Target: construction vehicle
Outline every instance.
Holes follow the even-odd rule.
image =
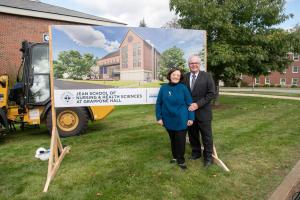
[[[31,43],[23,40],[21,50],[22,54],[22,62],[17,75],[17,82],[12,89],[9,89],[9,79],[8,75],[0,75],[0,127],[5,130],[11,130],[14,128],[14,124],[19,123],[22,129],[26,125],[38,125],[45,122],[50,134],[51,133],[52,127],[51,102],[50,93],[50,73],[49,50],[48,43]],[[86,130],[89,120],[100,120],[106,117],[113,110],[114,106],[92,106],[88,107],[56,108],[57,122],[57,128],[61,137],[66,137],[80,134]]]

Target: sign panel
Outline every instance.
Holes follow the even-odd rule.
[[[155,104],[159,88],[114,88],[112,89],[93,89],[85,90],[79,91],[81,90],[55,90],[54,95],[57,97],[55,103],[55,107],[71,107],[82,106],[105,105],[124,105],[147,104]]]

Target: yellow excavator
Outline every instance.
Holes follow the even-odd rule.
[[[12,89],[9,89],[9,79],[8,75],[0,75],[0,129],[5,130],[1,133],[15,129],[13,124],[21,124],[21,129],[26,125],[38,125],[45,122],[50,134],[52,127],[51,107],[50,88],[50,75],[49,52],[49,48],[48,43],[31,43],[23,40],[21,50],[22,54],[22,63],[18,71],[17,80]],[[89,107],[56,108],[58,133],[62,137],[78,135],[82,133],[86,130],[89,120],[101,120],[114,110],[114,106],[91,106]]]

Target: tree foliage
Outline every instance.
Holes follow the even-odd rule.
[[[196,0],[192,1],[188,0],[170,0],[170,9],[173,10],[180,16],[179,23],[183,28],[201,29],[207,31],[208,66],[208,70],[213,72],[216,80],[230,78],[233,76],[239,76],[241,73],[256,76],[263,74],[267,74],[271,71],[281,71],[291,62],[287,59],[286,55],[290,47],[286,39],[291,36],[288,32],[274,27],[288,19],[291,15],[285,15],[283,11],[285,0]]]
[[[185,67],[186,61],[184,58],[184,54],[183,50],[175,46],[173,46],[173,47],[166,50],[162,53],[160,60],[160,66],[159,75],[161,80],[165,78],[166,77],[168,72],[170,69],[175,67],[180,69],[184,71],[186,71],[186,65]]]
[[[95,64],[95,60],[93,55],[88,53],[83,55],[80,54],[80,52],[73,50],[69,50],[71,51],[66,51],[60,52],[58,56],[58,60],[53,62],[54,65],[55,75],[56,78],[65,78],[65,77],[73,79],[83,79],[83,77],[88,76],[90,72],[91,67]]]
[[[161,28],[171,28],[180,29],[181,27],[179,23],[178,24],[178,19],[179,18],[175,17],[173,18],[169,21],[164,24]]]
[[[289,40],[288,38],[289,45],[291,50],[290,51],[294,53],[298,53],[299,55],[300,51],[300,25],[296,25],[293,29],[290,30]]]

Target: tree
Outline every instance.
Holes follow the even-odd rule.
[[[178,68],[184,71],[186,71],[186,67],[185,65],[186,61],[183,56],[184,56],[184,51],[179,48],[178,48],[175,46],[173,46],[173,47],[166,50],[162,53],[160,60],[160,67],[159,74],[160,80],[162,80],[166,77],[169,70],[174,67]]]
[[[175,18],[171,18],[173,19],[167,22],[167,23],[162,26],[162,28],[171,28],[180,29],[181,27],[179,23],[178,22],[178,18],[177,17],[173,17]]]
[[[95,64],[95,60],[93,55],[88,53],[82,56],[78,51],[70,50],[71,51],[66,51],[60,52],[58,56],[58,60],[53,62],[54,65],[55,75],[56,78],[62,78],[66,77],[74,79],[82,79],[89,74],[90,70],[91,67]]]
[[[140,27],[147,27],[146,23],[144,19],[144,18],[140,21],[139,26]]]
[[[208,69],[213,73],[217,88],[219,80],[223,80],[228,77],[237,76],[241,73],[256,76],[263,74],[268,74],[270,70],[275,71],[282,71],[290,62],[286,57],[289,47],[287,40],[290,34],[283,30],[273,27],[287,20],[292,15],[285,15],[283,11],[285,0],[197,0],[193,1],[185,0],[170,0],[170,9],[175,11],[180,16],[179,23],[183,28],[203,29],[207,31]],[[229,72],[230,76],[225,75]]]
[[[300,25],[296,25],[293,29],[290,30],[290,35],[289,40],[288,38],[290,48],[290,52],[297,53],[299,54],[300,52]]]

